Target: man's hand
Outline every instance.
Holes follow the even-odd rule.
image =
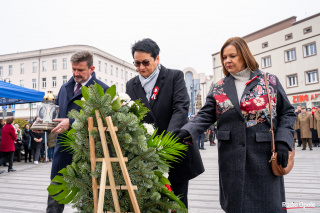
[[[60,122],[55,128],[50,131],[53,132],[60,134],[69,129],[69,119],[67,118],[63,118],[61,119],[55,119],[52,121],[59,122]]]
[[[288,159],[289,151],[288,145],[285,142],[277,141],[276,144],[277,157],[277,161],[278,165],[282,165],[283,168],[286,168],[288,163]]]

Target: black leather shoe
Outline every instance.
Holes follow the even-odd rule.
[[[299,147],[301,147],[301,145],[296,146]]]
[[[18,171],[13,169],[8,169],[8,172],[13,172]]]
[[[314,148],[310,148],[310,151],[314,150],[312,149]]]
[[[306,148],[301,149],[304,150],[306,150]]]

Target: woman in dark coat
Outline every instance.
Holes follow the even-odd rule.
[[[186,140],[190,134],[193,139],[210,126],[217,121],[218,156],[220,193],[220,203],[223,210],[233,213],[262,212],[267,213],[286,212],[281,205],[285,200],[285,189],[283,176],[274,176],[269,162],[271,154],[270,116],[264,73],[258,69],[259,65],[255,60],[243,38],[236,37],[228,39],[221,49],[220,55],[224,73],[226,77],[217,82],[207,97],[206,103],[193,120],[188,122],[181,130],[174,131],[178,138]],[[287,98],[285,92],[276,76],[268,73],[269,90],[271,95],[273,122],[275,134],[276,150],[278,154],[278,164],[286,168],[288,160],[288,151],[293,149],[293,126],[296,118],[294,113],[294,109]]]
[[[31,131],[29,125],[30,124],[25,124],[23,133],[22,137],[23,147],[24,145],[25,157],[25,161],[26,163],[28,158],[29,158],[29,162],[33,162],[31,160],[31,140],[32,142]]]
[[[42,142],[44,135],[44,133],[32,132],[31,135],[31,147],[32,151],[33,159],[34,164],[38,164],[40,159],[40,151],[42,146]]]
[[[8,156],[9,158],[9,163],[8,172],[12,172],[17,171],[12,168],[13,164],[13,161],[15,149],[15,147],[14,143],[17,139],[17,135],[14,127],[13,126],[14,122],[14,118],[12,117],[11,117],[7,119],[6,124],[2,129],[2,134],[0,146],[0,152],[2,152],[2,156],[0,159],[0,165],[2,165],[6,160]]]

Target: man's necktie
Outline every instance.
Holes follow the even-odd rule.
[[[82,85],[80,84],[82,83],[78,83],[75,91],[74,90],[74,95],[77,94],[77,93],[80,89]]]

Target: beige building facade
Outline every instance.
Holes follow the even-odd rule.
[[[45,49],[4,55],[0,55],[0,80],[6,81],[16,85],[44,92],[53,91],[53,95],[57,95],[61,86],[68,81],[72,76],[72,69],[70,59],[73,54],[78,51],[88,51],[92,53],[94,57],[94,62],[96,77],[105,83],[110,86],[116,84],[118,92],[125,92],[126,88],[126,82],[138,74],[138,73],[132,63],[129,63],[112,55],[92,46],[82,45],[71,45],[67,46]],[[30,104],[21,104],[15,106],[15,117],[22,118],[29,118],[31,113],[33,118],[36,114],[37,104],[33,104],[30,109]],[[8,112],[13,111],[12,106],[9,106]]]
[[[279,79],[282,85],[285,90],[290,101],[295,106],[300,105],[305,106],[310,108],[314,106],[320,105],[320,86],[319,82],[320,60],[319,54],[320,36],[320,13],[314,15],[298,21],[296,21],[296,17],[291,17],[243,37],[246,41],[251,51],[259,65],[259,69],[265,72],[275,74]],[[214,79],[217,81],[224,77],[220,59],[220,52],[212,54],[213,61]]]

